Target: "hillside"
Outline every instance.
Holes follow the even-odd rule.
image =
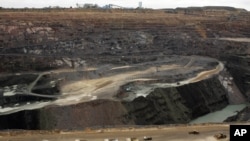
[[[187,123],[192,119],[222,108],[229,104],[249,102],[250,94],[250,13],[246,10],[222,7],[216,8],[204,7],[202,8],[188,8],[157,10],[142,9],[138,10],[103,10],[93,9],[89,10],[73,9],[15,10],[1,10],[0,15],[0,115],[0,129],[82,129],[95,126],[124,125],[138,124],[142,125]],[[241,97],[240,101],[234,97]],[[67,99],[67,102],[59,101]]]

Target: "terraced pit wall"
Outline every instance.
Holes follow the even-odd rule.
[[[210,79],[195,83],[174,88],[157,89],[146,97],[139,97],[132,101],[128,102],[105,100],[98,100],[69,106],[53,107],[46,107],[41,109],[35,110],[23,111],[4,116],[0,116],[0,129],[39,129],[43,130],[48,129],[78,129],[78,130],[90,127],[100,127],[120,125],[152,125],[184,123],[187,123],[191,120],[200,116],[225,107],[228,103],[226,90],[216,77]]]
[[[86,65],[89,67],[111,63],[124,65],[137,63],[155,59],[154,56],[165,55],[200,55],[214,57],[222,60],[236,79],[237,85],[245,96],[249,96],[248,83],[241,84],[248,81],[246,76],[249,72],[248,68],[249,64],[235,67],[232,67],[232,62],[236,60],[234,56],[242,56],[239,62],[244,62],[245,58],[250,53],[250,46],[249,42],[237,42],[231,41],[217,40],[222,37],[243,38],[249,38],[250,34],[250,14],[246,11],[229,12],[229,14],[211,15],[207,14],[195,15],[184,13],[170,13],[165,10],[156,11],[146,10],[127,11],[125,10],[112,10],[103,11],[95,10],[91,11],[77,10],[66,10],[60,11],[34,11],[16,12],[4,11],[0,13],[0,67],[1,75],[8,73],[18,73],[70,68],[81,69]],[[1,129],[19,128],[24,129],[81,129],[86,127],[131,124],[154,124],[185,123],[196,117],[221,108],[228,104],[224,88],[219,84],[217,78],[215,77],[208,80],[185,86],[176,88],[158,89],[145,98],[141,97],[130,103],[105,100],[100,100],[64,107],[49,107],[33,111],[24,111],[0,117]],[[92,62],[87,64],[84,62]],[[244,69],[244,73],[240,74]]]
[[[0,70],[2,72],[41,71],[59,68],[76,67],[89,60],[96,64],[108,63],[113,57],[121,59],[116,63],[135,63],[148,57],[143,57],[144,55],[149,56],[157,55],[161,54],[200,55],[210,56],[218,58],[223,54],[240,54],[249,52],[249,43],[217,40],[218,37],[249,37],[249,24],[248,20],[250,19],[248,12],[243,11],[233,13],[237,17],[232,20],[228,14],[216,16],[203,15],[175,14],[170,14],[163,10],[161,11],[142,10],[132,11],[121,10],[115,11],[77,11],[66,10],[64,11],[55,11],[45,12],[41,11],[25,12],[1,12],[0,29],[0,55],[1,59]]]

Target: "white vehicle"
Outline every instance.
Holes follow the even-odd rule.
[[[104,139],[104,141],[120,141],[117,139]]]
[[[147,141],[152,140],[152,137],[149,137],[145,136],[143,137],[144,141]]]

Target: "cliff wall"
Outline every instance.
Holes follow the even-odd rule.
[[[216,77],[210,79],[199,82],[181,86],[177,87],[161,89],[157,89],[150,94],[146,97],[140,97],[136,99],[130,103],[125,103],[125,107],[128,109],[128,113],[127,117],[134,120],[136,124],[144,124],[142,125],[151,124],[163,124],[184,123],[188,123],[188,121],[203,115],[223,108],[228,104],[227,95],[225,88],[224,88]]]
[[[245,54],[241,55],[227,56],[228,64],[227,62],[227,67],[229,71],[232,75],[237,85],[240,90],[245,96],[248,100],[249,102],[250,100],[250,58],[249,54],[247,55],[243,55]]]
[[[195,83],[177,87],[161,89],[157,89],[151,93],[146,97],[139,97],[130,102],[124,102],[105,100],[99,100],[67,106],[46,107],[41,109],[29,111],[23,111],[4,116],[0,116],[0,129],[43,129],[41,130],[50,129],[82,129],[90,127],[99,127],[123,125],[144,125],[167,124],[186,123],[195,118],[201,116],[210,112],[218,110],[226,106],[228,103],[226,90],[219,81],[217,77],[212,78]]]

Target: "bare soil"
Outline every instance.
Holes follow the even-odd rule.
[[[152,137],[154,141],[212,141],[218,141],[213,137],[215,134],[222,133],[228,136],[220,141],[229,141],[229,125],[225,124],[215,124],[213,125],[202,125],[182,126],[184,125],[170,127],[166,127],[162,126],[154,127],[135,128],[131,127],[115,128],[106,129],[92,130],[88,129],[84,131],[75,131],[71,132],[69,131],[65,132],[65,131],[50,132],[36,131],[32,133],[31,131],[26,133],[20,133],[15,135],[11,135],[7,132],[3,134],[1,132],[0,141],[32,141],[36,140],[37,141],[79,141],[77,140],[83,141],[87,140],[88,141],[102,141],[107,138],[111,139],[119,139],[119,141],[125,141],[126,138],[133,137],[137,138],[142,141],[144,136]],[[191,131],[197,131],[200,133],[196,135],[187,134]]]

